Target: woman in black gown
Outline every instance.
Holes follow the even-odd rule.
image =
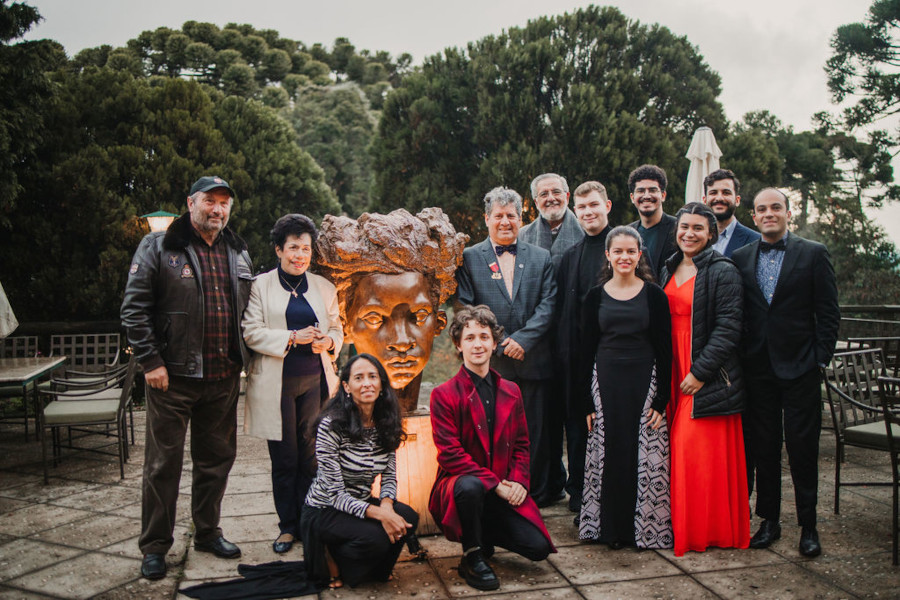
[[[589,429],[579,537],[606,543],[613,547],[667,548],[672,546],[672,536],[668,492],[668,434],[663,414],[670,395],[671,359],[671,326],[667,296],[652,280],[652,272],[643,256],[641,236],[632,227],[616,227],[606,238],[607,258],[598,285],[592,288],[585,299],[583,316],[584,330],[580,351],[579,386]]]

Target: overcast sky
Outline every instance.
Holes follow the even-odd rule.
[[[347,37],[358,49],[385,50],[394,55],[409,51],[416,62],[449,46],[459,46],[513,26],[523,26],[531,18],[568,12],[590,3],[561,0],[458,0],[454,2],[431,2],[420,0],[383,0],[376,2],[341,0],[254,0],[250,2],[225,2],[209,0],[156,0],[147,3],[124,0],[26,0],[40,11],[45,20],[28,34],[28,39],[51,38],[63,44],[70,56],[84,48],[107,44],[119,46],[143,31],[165,26],[178,29],[187,20],[207,21],[222,26],[229,22],[248,23],[255,27],[275,29],[288,38],[331,46],[335,37]],[[739,120],[747,111],[766,108],[799,131],[808,128],[814,112],[832,109],[822,66],[830,55],[829,40],[840,24],[864,20],[871,0],[757,0],[746,2],[699,0],[623,0],[610,2],[631,18],[646,23],[660,23],[694,44],[712,69],[721,74],[723,90],[720,99],[730,120]],[[894,239],[900,241],[900,207],[893,207],[880,215],[880,221],[890,230]]]

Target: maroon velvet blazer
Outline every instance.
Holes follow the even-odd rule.
[[[460,541],[461,529],[453,493],[455,482],[460,475],[472,475],[479,478],[487,490],[493,489],[504,479],[520,483],[528,490],[530,485],[529,472],[530,466],[528,433],[521,393],[517,385],[504,379],[492,369],[493,379],[497,382],[492,457],[485,412],[469,375],[462,366],[456,376],[432,390],[430,406],[434,441],[438,454],[438,471],[429,502],[429,510],[447,538],[452,541]],[[552,546],[552,542],[536,504],[530,495],[515,510],[538,527]]]

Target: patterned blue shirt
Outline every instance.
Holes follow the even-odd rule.
[[[768,304],[771,304],[782,266],[785,254],[785,251],[775,250],[773,249],[766,251],[759,250],[756,271],[756,276],[757,282]],[[783,238],[786,242],[789,234],[786,232]]]

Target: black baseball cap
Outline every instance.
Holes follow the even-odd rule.
[[[218,176],[204,176],[197,180],[191,187],[189,195],[191,196],[198,192],[206,192],[218,188],[223,188],[227,189],[232,197],[235,195],[233,190],[225,180]]]

